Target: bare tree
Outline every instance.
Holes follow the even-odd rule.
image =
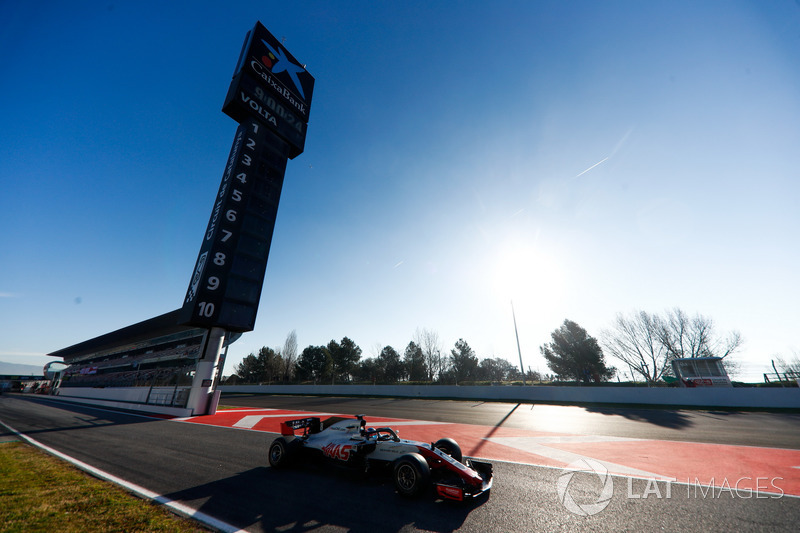
[[[604,331],[602,337],[604,351],[625,363],[633,375],[640,375],[649,383],[655,382],[671,372],[670,364],[673,359],[682,358],[715,357],[725,358],[738,350],[743,342],[740,334],[736,330],[723,337],[717,336],[712,320],[699,314],[692,317],[677,307],[662,316],[638,310],[629,316],[618,315],[611,329]],[[730,375],[736,373],[738,369],[737,363],[726,359],[724,363]]]
[[[437,332],[426,329],[417,329],[414,336],[414,343],[421,348],[428,374],[428,381],[433,381],[443,374],[445,370],[445,359],[442,355],[441,343]]]
[[[779,372],[787,374],[791,373],[800,375],[800,351],[796,350],[793,350],[793,355],[792,359],[785,359],[779,355],[774,356],[774,363],[777,363],[777,368],[780,369]]]
[[[739,332],[733,331],[723,338],[716,335],[713,320],[698,314],[690,318],[683,310],[676,308],[667,312],[667,316],[663,321],[660,337],[660,341],[666,349],[670,359],[677,358],[719,357],[723,359],[737,351],[741,346],[743,341]]]
[[[283,361],[283,378],[284,382],[288,382],[292,379],[297,360],[298,350],[297,337],[296,330],[292,330],[287,336],[282,349],[280,351]]]
[[[669,368],[670,361],[666,347],[661,342],[661,333],[663,329],[663,320],[659,316],[642,311],[635,311],[628,317],[618,314],[611,329],[605,330],[600,334],[604,352],[620,360],[627,365],[633,375],[637,374],[641,376],[649,383],[659,380]]]

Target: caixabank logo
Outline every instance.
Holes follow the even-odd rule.
[[[249,36],[246,52],[243,56],[243,64],[239,64],[259,81],[266,89],[281,98],[291,111],[302,117],[303,121],[308,122],[309,111],[315,80],[299,61],[259,22],[257,22],[255,27]]]

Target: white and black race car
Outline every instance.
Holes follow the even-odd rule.
[[[401,439],[390,427],[368,428],[362,414],[352,418],[333,417],[323,421],[317,417],[289,420],[281,423],[282,436],[275,439],[269,447],[269,464],[275,468],[283,468],[299,462],[319,458],[366,472],[384,471],[390,473],[398,493],[404,496],[419,496],[432,486],[438,496],[452,500],[462,501],[488,492],[492,485],[493,470],[490,463],[463,457],[459,446],[453,439],[443,438],[433,444]],[[296,434],[296,430],[303,430],[301,435]]]

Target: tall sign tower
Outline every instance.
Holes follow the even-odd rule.
[[[205,348],[196,370],[195,380],[187,407],[203,412],[207,404],[225,335],[229,332],[246,332],[254,329],[287,161],[303,152],[314,80],[305,67],[258,21],[254,28],[247,33],[222,110],[239,124],[216,197],[181,311],[180,323],[209,329]]]
[[[219,327],[229,331],[251,331],[254,327],[287,161],[303,152],[314,79],[305,69],[259,21],[246,37],[223,108],[224,112],[240,123],[230,153],[183,305],[181,319],[184,324],[209,328]]]

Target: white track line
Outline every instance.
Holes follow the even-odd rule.
[[[0,421],[0,425],[2,425],[26,442],[68,462],[98,478],[114,483],[142,498],[148,499],[167,507],[177,514],[193,519],[215,529],[228,533],[244,533],[244,530],[215,518],[181,503],[169,499],[145,488],[120,478],[90,465],[43,444]]]

